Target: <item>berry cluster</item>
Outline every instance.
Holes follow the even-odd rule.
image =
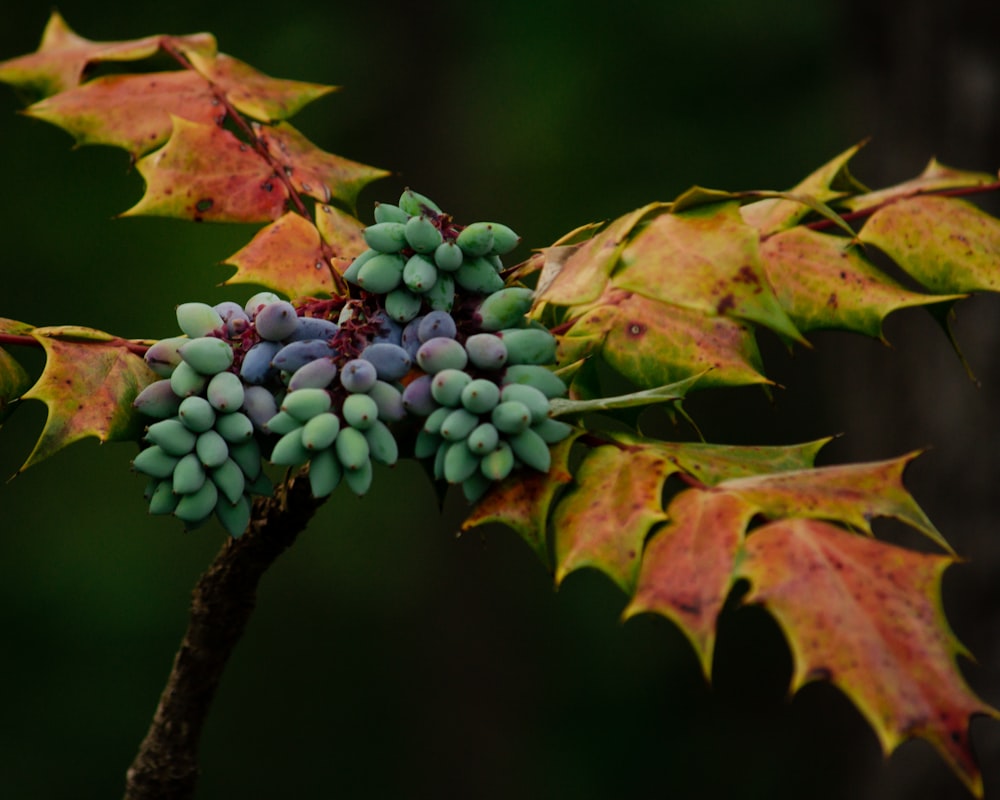
[[[343,277],[359,290],[350,300],[309,300],[295,305],[269,292],[256,293],[245,305],[184,303],[176,311],[182,335],[157,342],[146,354],[147,364],[162,377],[137,396],[135,408],[158,420],[147,427],[144,446],[132,466],[151,478],[147,492],[151,514],[174,514],[192,528],[215,514],[234,537],[242,533],[250,519],[250,495],[272,491],[261,461],[292,467],[306,466],[313,496],[326,497],[342,482],[361,496],[372,483],[373,463],[395,464],[403,441],[418,458],[433,459],[435,477],[460,486],[471,502],[521,464],[545,472],[551,466],[548,446],[569,436],[570,426],[549,417],[549,398],[565,395],[565,385],[548,367],[555,362],[556,341],[549,331],[525,317],[534,297],[531,289],[503,284],[501,257],[520,241],[507,226],[489,222],[458,226],[429,199],[407,189],[397,205],[377,204],[374,223],[363,231],[369,248],[350,264]]]

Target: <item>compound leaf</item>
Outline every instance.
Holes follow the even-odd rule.
[[[850,698],[870,724],[887,754],[907,738],[919,737],[931,742],[975,796],[982,796],[982,779],[970,747],[969,720],[975,714],[1000,715],[974,695],[960,674],[954,658],[966,652],[952,634],[943,613],[940,592],[941,573],[953,562],[948,556],[923,554],[858,536],[819,520],[788,519],[772,522],[754,531],[748,538],[738,574],[752,583],[745,602],[760,604],[774,615],[788,640],[794,657],[793,692],[814,679],[829,680]]]

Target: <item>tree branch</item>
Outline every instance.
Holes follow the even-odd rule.
[[[125,800],[191,800],[198,777],[198,747],[202,728],[226,663],[243,633],[256,602],[257,585],[266,570],[291,545],[310,520],[320,502],[311,497],[308,480],[301,476],[278,489],[275,497],[257,499],[253,519],[247,532],[241,538],[228,539],[193,591],[189,623],[149,729],[126,775]]]

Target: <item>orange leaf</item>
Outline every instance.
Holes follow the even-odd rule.
[[[254,283],[284,293],[292,298],[334,293],[334,286],[330,264],[323,254],[319,232],[311,222],[295,212],[288,212],[278,220],[260,230],[246,246],[225,261],[237,267],[237,273],[224,283]]]
[[[0,81],[37,90],[45,96],[56,94],[79,84],[85,68],[92,63],[115,61],[124,62],[142,60],[155,54],[164,43],[169,44],[188,54],[198,53],[205,57],[211,57],[216,51],[215,39],[209,34],[197,34],[182,37],[152,36],[126,41],[103,42],[89,40],[74,33],[57,12],[53,12],[46,26],[39,49],[34,53],[0,63]]]
[[[173,135],[164,147],[140,159],[136,167],[147,183],[145,196],[123,216],[145,215],[177,217],[199,221],[240,222],[269,222],[283,215],[289,195],[284,183],[274,173],[272,167],[249,146],[228,131],[217,126],[197,123],[173,116]]]
[[[628,594],[635,584],[644,540],[652,526],[667,518],[662,506],[663,483],[677,469],[665,459],[648,448],[609,446],[598,447],[587,455],[576,475],[577,487],[559,502],[554,514],[553,525],[555,531],[556,581],[561,582],[569,572],[587,566],[598,568],[608,575]]]
[[[571,447],[579,433],[573,433],[566,439],[551,447],[552,463],[548,473],[527,472],[523,470],[515,473],[491,489],[477,503],[462,525],[462,532],[486,523],[495,522],[507,525],[519,534],[539,557],[547,567],[551,563],[546,540],[546,522],[553,498],[560,487],[572,480],[567,464]]]
[[[158,378],[147,366],[142,357],[130,351],[123,340],[93,329],[71,326],[35,328],[32,333],[46,351],[46,363],[40,378],[22,398],[40,400],[48,405],[48,417],[35,448],[19,471],[24,470],[79,439],[94,436],[103,442],[135,438],[138,432],[138,415],[132,410],[132,401],[141,390]]]
[[[656,612],[674,621],[690,641],[697,653],[705,676],[710,678],[717,619],[732,585],[735,559],[747,525],[756,512],[755,507],[737,495],[709,490],[688,490],[678,494],[668,508],[669,523],[653,534],[644,552],[635,594],[623,613],[624,619],[645,612]]]
[[[969,718],[979,713],[1000,718],[999,714],[975,696],[964,681],[955,662],[956,655],[966,653],[949,629],[941,604],[940,576],[953,559],[945,556],[923,554],[851,534],[821,521],[799,519],[775,522],[759,528],[749,536],[739,574],[753,585],[745,601],[760,604],[774,615],[788,639],[794,658],[793,692],[811,680],[828,679],[852,700],[874,729],[886,754],[907,738],[920,737],[932,743],[974,795],[982,796],[982,779],[970,747]]]
[[[171,114],[190,121],[206,124],[218,121],[222,114],[209,85],[202,77],[190,71],[174,71],[133,75],[116,75],[104,76],[36,103],[28,108],[25,113],[56,125],[68,131],[79,144],[102,144],[122,147],[135,158],[159,146],[168,139],[173,129]]]

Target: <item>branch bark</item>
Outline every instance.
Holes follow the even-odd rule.
[[[198,774],[198,747],[202,728],[226,664],[243,633],[256,603],[256,590],[262,576],[306,526],[320,503],[311,497],[308,480],[302,477],[278,489],[275,497],[257,499],[250,528],[238,539],[228,539],[206,572],[199,578],[192,595],[189,625],[181,643],[149,729],[126,775],[125,800],[190,800],[194,795]]]

